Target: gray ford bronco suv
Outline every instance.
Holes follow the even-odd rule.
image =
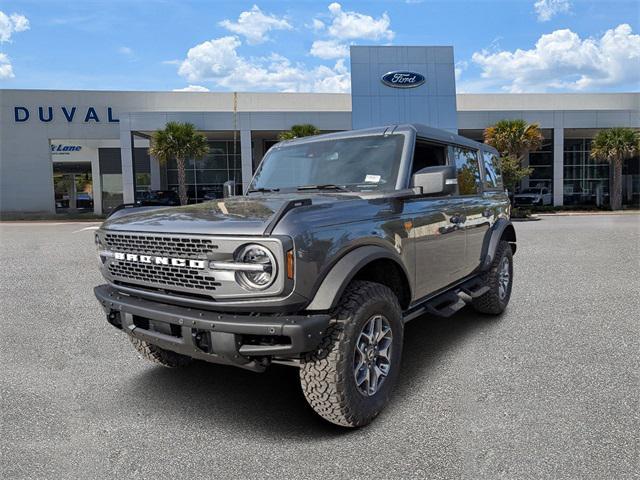
[[[327,134],[278,143],[267,152],[244,195],[179,207],[144,207],[120,210],[108,218],[95,235],[106,284],[95,287],[95,294],[105,310],[108,322],[128,335],[137,350],[148,359],[168,367],[179,367],[197,359],[261,372],[274,362],[299,367],[301,387],[309,404],[321,417],[340,426],[357,427],[369,423],[385,407],[400,371],[404,323],[427,314],[449,317],[468,303],[481,314],[499,315],[506,307],[511,293],[516,235],[509,219],[510,205],[501,182],[497,153],[493,148],[448,132],[414,124]]]

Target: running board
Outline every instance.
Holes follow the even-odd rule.
[[[479,297],[486,293],[489,289],[480,278],[474,277],[451,289],[432,298],[428,299],[424,302],[415,306],[404,313],[404,321],[405,323],[424,314],[429,314],[446,318],[450,317],[469,303],[475,298]]]

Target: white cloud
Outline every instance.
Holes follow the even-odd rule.
[[[293,28],[285,18],[265,13],[255,4],[251,10],[242,12],[239,16],[237,23],[226,19],[218,23],[219,25],[236,34],[243,35],[246,39],[248,44],[252,45],[262,43],[269,39],[267,33],[273,30],[290,30]]]
[[[371,16],[351,11],[344,11],[339,3],[334,2],[328,6],[330,19],[328,26],[322,21],[314,18],[312,29],[316,32],[322,32],[326,30],[327,40],[315,40],[308,54],[319,58],[326,59],[346,58],[349,53],[349,46],[343,41],[356,39],[377,40],[392,40],[395,34],[390,28],[390,19],[386,11],[377,20]]]
[[[241,41],[236,36],[227,36],[201,43],[188,50],[186,59],[181,62],[178,73],[189,81],[211,80],[224,77],[230,74],[237,66],[242,61],[235,50],[241,45]]]
[[[312,24],[311,26],[312,30],[316,31],[317,32],[323,30],[325,27],[325,23],[320,20],[315,18],[312,20]]]
[[[571,5],[570,0],[537,0],[534,4],[534,9],[538,17],[538,20],[543,22],[551,20],[551,18],[560,13],[566,13],[570,11]]]
[[[318,40],[313,42],[311,49],[309,53],[313,56],[324,59],[346,58],[349,54],[349,49],[348,45],[341,43],[337,40],[332,39],[330,40]]]
[[[189,86],[183,88],[173,89],[174,92],[209,92],[210,90],[206,87],[198,85],[187,85]]]
[[[12,66],[10,60],[6,54],[0,52],[0,80],[7,79],[15,77]]]
[[[123,55],[128,56],[132,56],[134,55],[134,51],[130,47],[124,46],[118,48],[118,52]]]
[[[472,61],[481,67],[482,71],[481,77],[491,86],[501,86],[502,90],[513,92],[543,92],[549,90],[568,90],[573,91],[596,90],[608,87],[616,87],[631,86],[636,89],[640,83],[640,35],[632,33],[632,27],[627,24],[622,24],[613,29],[608,30],[599,38],[581,38],[569,29],[558,30],[541,36],[536,43],[534,48],[529,50],[501,51],[493,53],[486,51],[473,53]]]
[[[287,58],[277,54],[259,58],[247,58],[238,54],[237,49],[242,43],[237,37],[229,36],[203,42],[190,49],[177,72],[191,82],[209,81],[219,87],[237,91],[268,90],[291,92],[307,91],[316,92],[347,92],[350,87],[350,76],[343,60],[338,60],[333,67],[321,66],[310,68],[302,64],[294,64]]]
[[[342,40],[350,39],[385,40],[392,40],[396,34],[390,29],[390,19],[386,11],[377,20],[371,16],[357,12],[349,11],[343,11],[340,4],[335,2],[330,4],[328,8],[332,19],[327,31],[330,36]]]
[[[3,11],[0,11],[0,43],[10,42],[13,33],[25,31],[29,29],[29,20],[23,15],[14,13],[10,15],[5,14]]]

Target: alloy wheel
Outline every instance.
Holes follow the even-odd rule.
[[[374,315],[365,324],[357,339],[354,357],[354,376],[357,387],[361,394],[368,396],[374,396],[382,385],[389,373],[391,365],[391,350],[393,339],[391,327],[387,318],[382,315]]]

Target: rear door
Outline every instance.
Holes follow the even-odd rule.
[[[491,207],[492,202],[490,198],[484,195],[482,180],[482,172],[479,159],[480,150],[459,146],[451,146],[450,151],[450,156],[455,162],[460,197],[464,199],[464,221],[462,225],[466,235],[466,241],[465,260],[464,264],[458,273],[458,279],[469,275],[479,266],[485,237],[490,227],[493,214]]]

